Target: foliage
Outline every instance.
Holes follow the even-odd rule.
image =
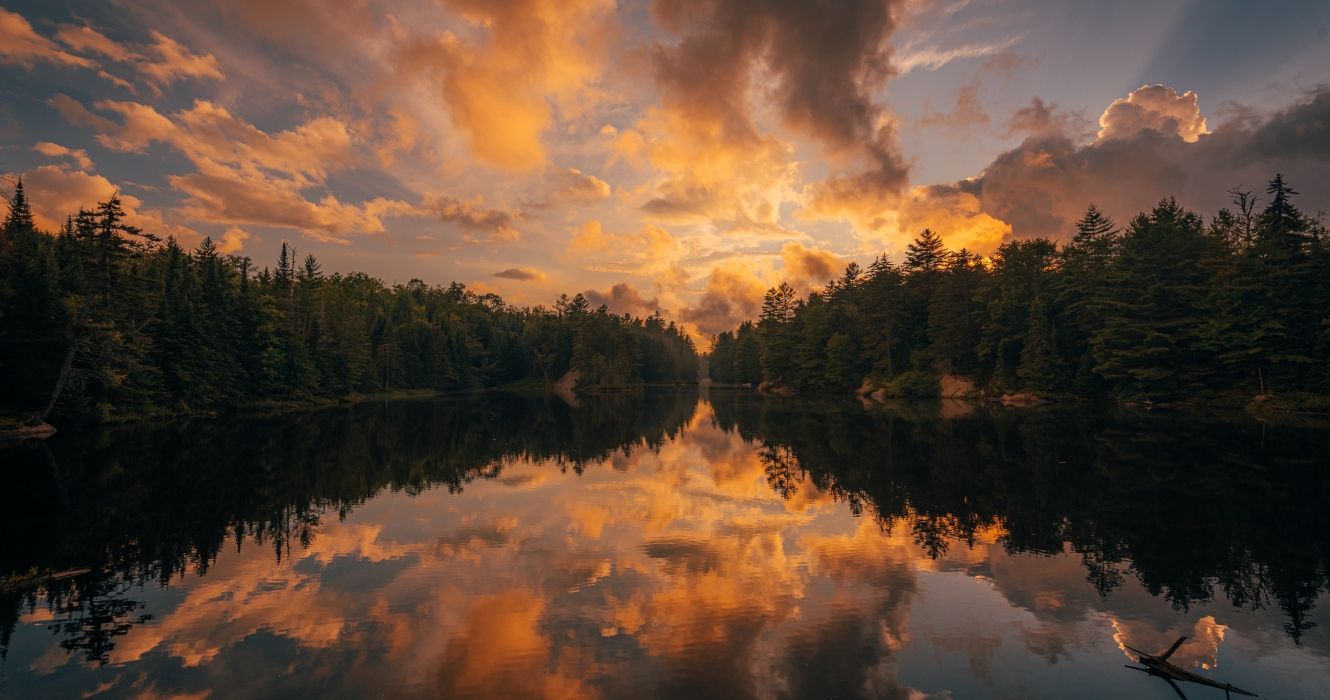
[[[872,375],[888,386],[923,388],[909,373],[966,375],[994,389],[1118,396],[1163,401],[1230,389],[1244,393],[1330,390],[1330,241],[1322,224],[1298,211],[1291,199],[1298,193],[1277,174],[1267,190],[1269,204],[1261,211],[1250,192],[1233,191],[1235,211],[1221,210],[1209,224],[1170,198],[1132,219],[1124,231],[1092,204],[1063,247],[1047,239],[1009,241],[986,260],[965,250],[947,251],[939,235],[928,229],[907,246],[899,268],[882,255],[864,272],[852,263],[844,276],[802,298],[786,283],[767,291],[755,338],[763,381],[804,391],[843,390]],[[739,335],[722,332],[713,344],[710,371],[715,381],[734,381]]]
[[[409,389],[451,390],[501,385],[535,377],[548,384],[573,367],[581,371],[580,385],[633,385],[696,380],[698,354],[684,330],[657,315],[642,319],[591,308],[583,296],[562,297],[554,308],[513,308],[496,295],[472,293],[461,285],[431,286],[417,279],[393,287],[361,273],[325,274],[312,254],[299,263],[295,250],[284,243],[275,269],[256,271],[250,258],[222,255],[208,238],[192,252],[127,225],[117,197],[70,217],[62,231],[53,236],[35,227],[21,182],[14,190],[0,236],[0,387],[0,411],[31,416],[51,400],[53,386],[63,386],[54,409],[67,418],[100,420],[221,409],[256,403],[338,397],[350,394]]]

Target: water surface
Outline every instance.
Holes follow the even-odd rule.
[[[1323,606],[1330,549],[1330,433],[1320,427],[1266,426],[1246,419],[1129,413],[1096,409],[1016,411],[928,403],[866,410],[852,403],[767,400],[746,392],[716,390],[560,400],[488,394],[466,398],[362,405],[293,416],[238,418],[59,435],[40,448],[0,450],[0,573],[84,572],[0,594],[0,697],[564,697],[705,698],[830,697],[1175,698],[1165,682],[1126,669],[1123,645],[1162,650],[1181,635],[1190,637],[1173,662],[1271,698],[1330,697],[1330,619]],[[1222,691],[1183,685],[1188,698],[1222,698]]]

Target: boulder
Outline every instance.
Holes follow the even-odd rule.
[[[968,398],[976,395],[977,391],[975,386],[972,381],[956,375],[948,374],[944,374],[939,377],[940,397],[945,398]]]

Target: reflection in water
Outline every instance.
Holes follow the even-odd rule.
[[[303,415],[117,429],[55,438],[46,448],[6,449],[0,555],[0,697],[110,696],[737,697],[1122,697],[1170,697],[1173,691],[1122,671],[1125,647],[1162,648],[1187,635],[1171,662],[1273,697],[1318,697],[1330,692],[1330,648],[1317,604],[1330,568],[1330,434],[1326,430],[1092,411],[993,411],[924,404],[868,412],[854,405],[765,400],[751,393],[715,391],[701,400],[685,391],[582,398],[577,406],[492,393],[465,399],[364,405]]]

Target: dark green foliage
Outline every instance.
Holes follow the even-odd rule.
[[[511,307],[494,295],[477,295],[458,285],[431,287],[418,280],[391,287],[363,274],[325,274],[312,254],[298,264],[295,250],[283,243],[275,271],[255,272],[248,258],[221,255],[208,238],[192,253],[125,224],[123,209],[116,197],[74,217],[56,237],[35,229],[22,185],[16,187],[0,235],[0,387],[0,411],[12,415],[40,414],[49,402],[65,418],[107,420],[225,408],[264,402],[339,397],[354,393],[414,389],[448,390],[500,385],[535,378],[549,383],[574,367],[581,371],[580,386],[696,381],[698,359],[692,342],[680,328],[657,315],[647,319],[610,315],[606,309],[591,310],[583,297],[561,299],[556,309]],[[62,387],[55,402],[50,398],[57,383]]]
[[[1262,212],[1249,192],[1233,191],[1236,212],[1222,210],[1209,226],[1170,197],[1134,219],[1124,232],[1092,204],[1063,248],[1048,239],[1010,241],[985,260],[964,250],[948,252],[937,233],[925,229],[905,250],[904,263],[898,268],[882,255],[864,272],[852,264],[845,276],[801,299],[787,283],[767,291],[756,340],[764,382],[805,391],[841,391],[869,377],[890,389],[899,382],[917,393],[926,387],[905,373],[965,375],[999,391],[1026,389],[1046,393],[1075,393],[1163,401],[1234,389],[1245,395],[1263,391],[1324,391],[1330,387],[1330,242],[1323,225],[1300,212],[1291,201],[1296,192],[1278,175],[1266,190],[1270,201]],[[735,381],[741,334],[721,333],[714,344],[711,371],[717,381]]]
[[[895,376],[883,389],[888,396],[899,398],[932,398],[938,396],[940,389],[937,377],[930,373],[918,371],[908,371]]]

